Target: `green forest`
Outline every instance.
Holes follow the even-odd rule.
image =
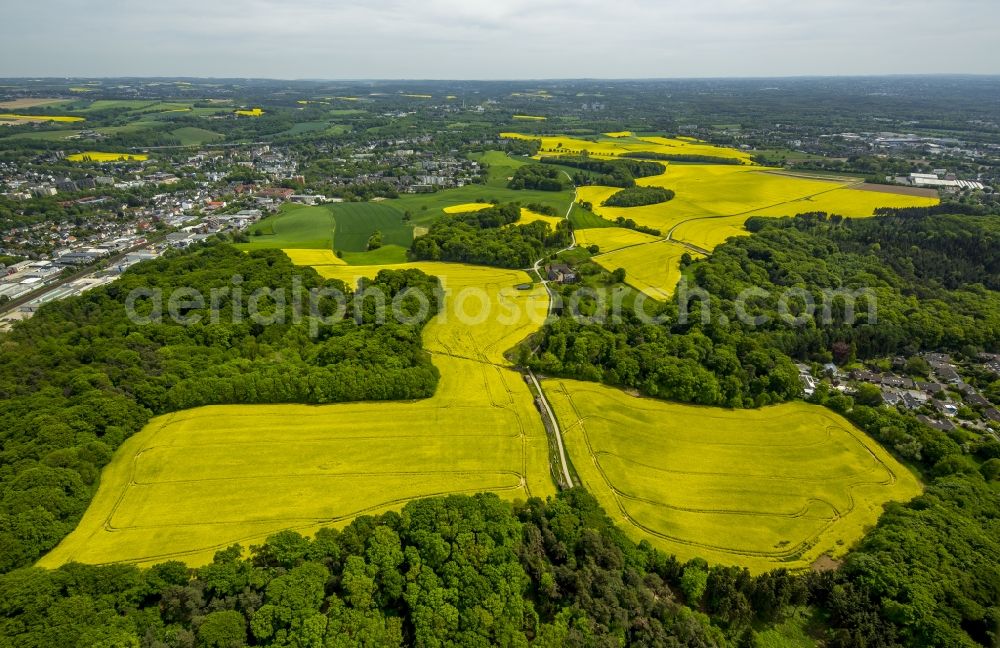
[[[575,157],[571,156],[561,157],[541,157],[542,164],[558,165],[581,170],[573,176],[573,183],[578,186],[591,185],[598,185],[625,188],[635,187],[635,179],[645,177],[660,175],[666,171],[666,167],[656,162],[641,161],[630,159],[619,159],[612,161],[598,160],[592,159],[588,156]]]
[[[337,281],[325,281],[274,250],[242,253],[219,241],[137,266],[109,286],[48,306],[4,338],[2,370],[3,496],[0,512],[0,646],[467,646],[767,646],[791,624],[829,647],[994,646],[1000,639],[1000,441],[937,430],[906,414],[820,387],[809,400],[842,413],[922,476],[926,493],[906,504],[890,504],[878,524],[834,571],[752,575],[744,569],[675,559],[625,537],[584,489],[571,489],[548,501],[503,502],[494,495],[453,496],[409,502],[402,511],[358,518],[343,530],[323,529],[312,540],[284,531],[245,552],[238,545],[218,552],[211,564],[194,570],[174,561],[152,567],[67,565],[52,571],[27,566],[72,529],[95,490],[99,471],[119,444],[155,414],[210,403],[297,402],[420,398],[433,393],[438,375],[420,347],[420,330],[440,305],[438,280],[416,270],[381,272],[371,281],[416,314],[420,295],[434,306],[412,325],[378,322],[372,301]],[[751,219],[752,236],[729,241],[703,260],[684,259],[684,273],[710,297],[709,318],[680,321],[684,297],[659,307],[666,323],[644,323],[635,318],[585,324],[565,313],[519,351],[521,360],[543,373],[607,382],[672,400],[730,407],[754,407],[801,397],[795,360],[838,363],[934,348],[965,355],[993,349],[1000,338],[995,217],[901,213],[857,222],[814,213],[791,219]],[[413,246],[417,258],[419,241],[434,242],[439,258],[520,267],[568,241],[566,225],[553,232],[542,223],[520,226],[518,205],[441,218]],[[793,286],[821,298],[825,290],[871,286],[878,298],[879,326],[837,315],[792,327],[781,318],[780,305],[764,296],[752,305],[753,326],[740,322],[736,299],[750,285],[777,291]],[[185,285],[207,294],[224,287],[218,321],[189,295],[166,309],[189,323],[133,324],[124,313],[133,288],[173,289]],[[340,307],[332,298],[318,300],[314,316],[296,321],[294,304],[272,296],[259,301],[266,316],[288,321],[264,326],[250,317],[249,296],[259,287],[291,285],[296,279],[304,289],[343,291],[348,316],[334,324],[317,322]],[[138,305],[142,315],[154,315],[154,298]]]
[[[380,324],[373,299],[355,299],[353,291],[340,282],[321,279],[312,269],[295,267],[281,251],[241,252],[226,244],[215,243],[187,252],[173,253],[130,269],[116,282],[71,299],[48,304],[31,319],[5,336],[0,351],[0,466],[0,572],[32,563],[73,529],[96,490],[99,473],[117,447],[155,415],[203,405],[233,403],[325,403],[346,401],[415,399],[433,395],[439,374],[422,348],[420,331],[439,307],[439,283],[417,270],[381,271],[371,284],[398,301],[406,314],[419,314],[420,299],[409,291],[419,291],[432,307],[423,318],[404,325],[388,317]],[[151,298],[134,301],[139,320],[129,319],[126,307],[133,289],[160,289],[165,294],[160,306]],[[301,297],[302,318],[295,315],[294,282],[304,291],[334,290],[346,296],[343,308],[333,295],[311,300],[306,294]],[[249,316],[253,293],[263,287],[287,289],[285,298],[263,295],[257,302],[259,318]],[[198,291],[204,298],[198,307],[187,291],[172,306],[168,297],[176,288]],[[210,293],[220,290],[214,319]],[[161,308],[163,318],[152,317]]]
[[[671,190],[658,187],[631,187],[617,192],[612,195],[602,203],[604,206],[615,207],[633,207],[650,205],[664,203],[671,200],[675,197],[675,193]]]
[[[431,225],[427,234],[415,239],[411,248],[411,257],[417,260],[461,262],[515,269],[527,268],[548,252],[569,246],[571,239],[568,223],[562,222],[553,231],[547,223],[539,221],[523,225],[516,224],[520,217],[520,206],[514,202],[474,212],[442,217]]]
[[[566,187],[561,172],[557,169],[538,164],[529,164],[517,168],[507,185],[508,189],[520,190],[524,189],[556,192],[563,191]]]
[[[526,360],[534,369],[546,374],[587,379],[642,390],[645,394],[671,400],[729,407],[758,407],[799,397],[798,372],[793,361],[842,363],[927,350],[947,349],[974,355],[981,350],[995,352],[1000,344],[1000,294],[981,282],[996,282],[998,259],[996,230],[971,216],[889,216],[877,219],[849,220],[809,213],[793,219],[751,219],[748,226],[756,235],[732,240],[716,249],[710,258],[686,263],[685,272],[700,293],[680,291],[678,299],[663,308],[664,325],[641,322],[631,311],[602,322],[584,322],[570,314],[546,326],[536,342],[539,351]],[[834,291],[869,289],[875,300],[861,292],[856,300],[853,324],[845,320],[844,300],[827,297]],[[781,301],[787,290],[806,291],[816,308],[811,317],[803,294]],[[868,321],[869,305],[876,306],[877,324]],[[828,321],[821,305],[829,304]],[[682,324],[681,309],[688,317]]]

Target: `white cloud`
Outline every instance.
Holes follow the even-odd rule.
[[[83,3],[70,0],[40,0],[8,6],[0,31],[0,75],[18,76],[119,75],[165,75],[344,78],[511,78],[542,77],[759,76],[797,74],[870,74],[896,72],[1000,72],[1000,4],[989,0],[958,0],[945,5],[924,0],[871,2],[858,0],[684,0],[428,0],[421,2],[394,0],[161,0],[153,4],[113,0]]]

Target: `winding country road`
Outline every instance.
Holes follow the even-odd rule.
[[[560,467],[565,483],[572,488],[574,484],[570,474],[561,432],[557,419],[547,399],[540,383],[530,369],[526,369],[526,374],[538,393],[541,405],[540,414],[548,418],[555,437],[559,455]],[[547,318],[551,317],[556,300],[556,294],[550,286],[549,280],[542,274],[541,265],[547,257],[542,257],[534,263],[532,270],[536,273],[549,295],[549,302]],[[564,217],[567,221],[577,198],[577,191],[574,187],[574,195],[570,202]],[[571,229],[572,242],[570,246],[561,250],[556,254],[574,249],[577,245],[575,234]],[[568,173],[562,172],[571,179]]]

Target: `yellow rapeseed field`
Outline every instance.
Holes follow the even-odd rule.
[[[304,266],[346,265],[345,261],[337,256],[332,250],[322,249],[284,249],[281,251],[286,254],[295,265]]]
[[[751,216],[793,216],[800,213],[819,211],[857,218],[871,216],[878,207],[930,206],[940,202],[936,198],[902,195],[856,189],[854,181],[798,177],[762,167],[724,165],[670,164],[664,174],[636,180],[638,185],[666,187],[676,193],[675,198],[667,203],[633,208],[604,207],[600,204],[619,189],[608,187],[592,186],[578,188],[578,200],[592,203],[594,212],[607,219],[629,218],[641,225],[658,229],[666,236],[709,251],[730,237],[746,234],[743,224]]]
[[[523,115],[513,115],[513,119],[517,120],[526,121],[543,121],[547,120],[547,117],[543,116]]]
[[[443,211],[448,214],[467,213],[487,209],[493,207],[494,205],[490,203],[464,203],[443,208]]]
[[[322,526],[344,526],[357,516],[399,508],[412,499],[452,493],[496,492],[506,498],[546,497],[555,493],[549,470],[545,432],[525,382],[503,357],[503,352],[539,328],[549,302],[542,286],[522,291],[514,287],[530,280],[524,272],[442,263],[410,263],[392,268],[419,268],[442,279],[448,295],[446,310],[425,327],[424,342],[442,376],[435,396],[422,401],[352,403],[322,406],[262,405],[204,407],[159,417],[125,443],[102,473],[99,491],[77,529],[38,563],[50,568],[72,561],[95,563],[126,561],[147,564],[176,558],[194,566],[208,563],[216,550],[237,541],[247,546],[285,528],[309,533]],[[389,266],[355,267],[329,264],[325,249],[310,256],[296,249],[297,261],[324,261],[317,271],[352,284]],[[493,310],[476,324],[484,305]],[[462,293],[466,288],[477,289],[468,297]],[[528,317],[529,305],[539,317]],[[460,311],[476,320],[459,318]]]
[[[673,294],[681,277],[680,261],[683,254],[688,252],[694,259],[702,256],[682,245],[671,241],[657,240],[621,248],[592,258],[594,262],[611,272],[619,268],[625,269],[626,275],[625,282],[649,297],[666,302]]]
[[[62,123],[73,123],[85,121],[85,118],[76,116],[62,116],[40,115],[30,115],[6,113],[0,114],[0,120],[28,121],[41,122],[48,121]]]
[[[103,162],[126,161],[145,161],[149,159],[148,154],[119,153],[115,152],[86,151],[79,153],[73,154],[66,156],[66,160],[73,162]]]
[[[242,116],[259,117],[266,113],[260,107],[256,107],[248,110],[236,110],[233,112],[237,115]]]
[[[750,164],[751,154],[747,152],[713,145],[693,139],[675,139],[660,137],[634,137],[631,132],[623,131],[609,134],[594,140],[589,140],[563,135],[537,136],[512,133],[500,133],[501,137],[514,139],[535,140],[540,142],[539,156],[580,155],[584,153],[599,158],[611,158],[631,153],[645,152],[669,155],[703,155],[738,160],[744,164]]]
[[[580,247],[586,248],[596,244],[601,254],[627,247],[659,241],[661,238],[628,229],[615,227],[605,227],[576,230],[576,236],[577,242]]]
[[[838,558],[876,522],[886,501],[907,501],[922,492],[918,480],[879,445],[829,409],[797,402],[756,410],[728,410],[682,405],[635,397],[603,385],[566,380],[547,380],[543,386],[560,422],[569,456],[584,486],[596,496],[605,509],[635,540],[644,540],[684,561],[697,556],[715,563],[745,566],[755,573],[777,568],[804,569],[825,553]]]
[[[526,208],[521,208],[520,213],[520,218],[516,224],[519,225],[529,224],[533,222],[539,222],[539,221],[547,223],[551,228],[555,228],[565,218],[558,216],[549,216],[538,213]]]

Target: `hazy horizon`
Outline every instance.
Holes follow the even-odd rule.
[[[319,0],[252,0],[197,3],[190,0],[164,0],[150,7],[114,0],[94,6],[62,0],[41,0],[33,5],[17,4],[7,8],[0,30],[0,76],[10,78],[66,78],[166,77],[352,81],[363,80],[526,80],[615,79],[636,80],[768,78],[852,76],[1000,75],[1000,4],[986,0],[959,0],[945,6],[925,0],[891,1],[875,5],[859,0],[823,0],[811,3],[773,0],[765,7],[747,0],[711,0],[699,4],[629,0],[612,4],[588,0],[504,0],[500,2],[433,0],[420,5],[393,0],[323,2]]]
[[[38,75],[0,76],[0,80],[39,81],[76,79],[83,80],[118,80],[125,79],[158,80],[235,81],[345,83],[446,83],[561,82],[594,82],[611,81],[634,82],[695,81],[741,81],[847,79],[963,78],[978,79],[1000,78],[1000,72],[991,73],[940,72],[936,73],[831,74],[822,75],[814,74],[723,76],[628,77],[512,77],[478,78],[442,77],[438,78],[402,77],[307,77],[201,76],[189,74],[163,75],[66,75],[44,76]]]

